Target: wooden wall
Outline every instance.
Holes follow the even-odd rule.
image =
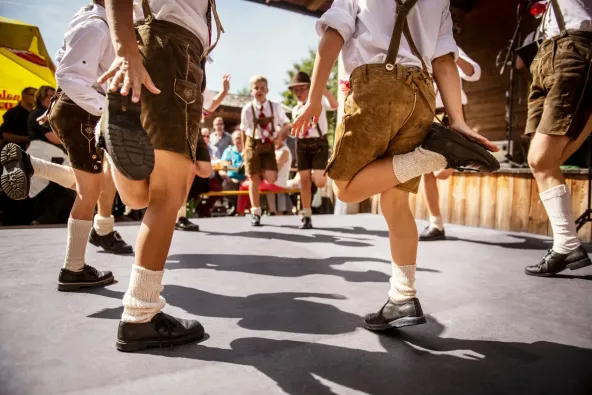
[[[498,173],[490,175],[455,173],[447,180],[439,180],[440,206],[444,222],[449,223],[517,232],[525,232],[548,236],[553,236],[547,215],[540,200],[537,186],[531,174],[524,171],[513,173]],[[565,174],[566,180],[571,192],[574,217],[576,218],[587,209],[588,180],[586,174]],[[421,190],[417,195],[410,195],[410,206],[417,219],[428,219],[428,213]],[[579,232],[580,239],[586,242],[592,242],[592,226],[589,222]],[[380,213],[379,200],[377,195],[370,200],[370,209],[366,208],[365,212]]]
[[[516,26],[516,0],[477,0],[469,13],[453,9],[453,19],[462,31],[456,36],[457,44],[482,67],[482,78],[476,82],[464,82],[463,87],[468,97],[468,104],[465,108],[467,123],[477,131],[493,141],[505,140],[505,96],[509,81],[509,73],[506,67],[505,75],[500,75],[499,70],[496,66],[496,58],[499,51],[507,46]],[[515,136],[519,139],[523,132],[526,120],[526,106],[530,77],[526,70],[515,72],[514,120]],[[523,37],[534,29],[536,22],[534,18],[526,17],[523,23]]]

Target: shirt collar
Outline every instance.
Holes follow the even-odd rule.
[[[262,103],[258,102],[255,98],[254,103],[256,111],[257,110],[262,110],[260,109],[266,105],[268,101],[267,99]]]

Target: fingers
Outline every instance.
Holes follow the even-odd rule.
[[[118,70],[110,81],[109,86],[109,90],[113,92],[116,92],[119,88],[124,80],[125,74],[122,70]]]
[[[113,63],[107,72],[106,72],[98,78],[97,83],[101,84],[105,83],[108,79],[112,78],[117,72],[119,68],[119,66],[115,63]]]
[[[157,88],[148,74],[147,73],[144,82],[144,84],[149,91],[154,94],[160,94],[161,92],[159,88]]]

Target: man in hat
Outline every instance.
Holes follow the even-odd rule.
[[[302,217],[300,229],[312,229],[312,211],[311,206],[313,181],[318,188],[323,188],[328,180],[323,170],[327,167],[329,146],[327,138],[328,124],[326,110],[335,111],[338,106],[338,102],[334,95],[326,87],[323,94],[322,109],[318,123],[310,126],[301,134],[297,136],[297,164],[301,182],[301,200],[302,208],[301,213]],[[307,101],[309,93],[311,80],[307,73],[300,71],[294,75],[289,87],[298,100],[298,104],[293,108],[292,115],[293,121],[299,116]]]

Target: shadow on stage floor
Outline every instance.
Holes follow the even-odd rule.
[[[349,237],[345,241],[343,237],[339,237],[323,234],[309,233],[311,232],[297,234],[291,233],[290,234],[284,233],[260,231],[250,231],[234,233],[204,231],[203,234],[206,235],[230,237],[241,237],[252,238],[260,240],[279,240],[297,243],[327,243],[347,247],[368,247],[374,245],[363,239],[357,239]]]
[[[589,373],[589,363],[592,358],[592,350],[549,342],[528,343],[440,338],[445,327],[432,317],[428,317],[428,324],[377,335],[384,350],[372,351],[356,349],[354,344],[332,345],[290,340],[278,340],[256,337],[243,338],[232,341],[229,349],[209,347],[203,343],[169,350],[161,349],[148,350],[144,353],[173,358],[186,358],[201,361],[212,361],[252,367],[274,381],[282,390],[291,395],[334,394],[331,383],[367,394],[379,395],[406,394],[424,395],[441,394],[589,394],[592,387],[592,377]]]
[[[166,266],[166,270],[189,269],[209,269],[217,271],[237,272],[262,275],[290,278],[312,275],[331,275],[340,277],[349,282],[378,282],[383,283],[388,282],[389,278],[387,274],[375,270],[357,271],[341,270],[337,267],[349,262],[376,262],[390,264],[390,261],[381,259],[356,257],[331,257],[322,259],[318,258],[297,258],[253,255],[215,254],[179,254],[168,256]],[[418,271],[437,273],[438,270],[423,268],[417,268]]]
[[[342,300],[346,298],[342,295],[318,293],[304,293],[296,292],[256,294],[245,297],[238,297],[216,294],[188,287],[176,285],[166,285],[162,294],[168,304],[182,309],[191,314],[204,317],[237,318],[241,320],[237,324],[243,328],[252,330],[286,332],[304,334],[323,334],[330,335],[348,333],[353,331],[361,325],[362,317],[341,310],[331,305],[312,301],[304,299],[310,298],[330,300]],[[89,316],[93,318],[114,319],[120,319],[123,307],[102,310]],[[121,300],[123,296],[123,292],[114,291],[107,288],[83,291],[86,293],[104,296]]]

